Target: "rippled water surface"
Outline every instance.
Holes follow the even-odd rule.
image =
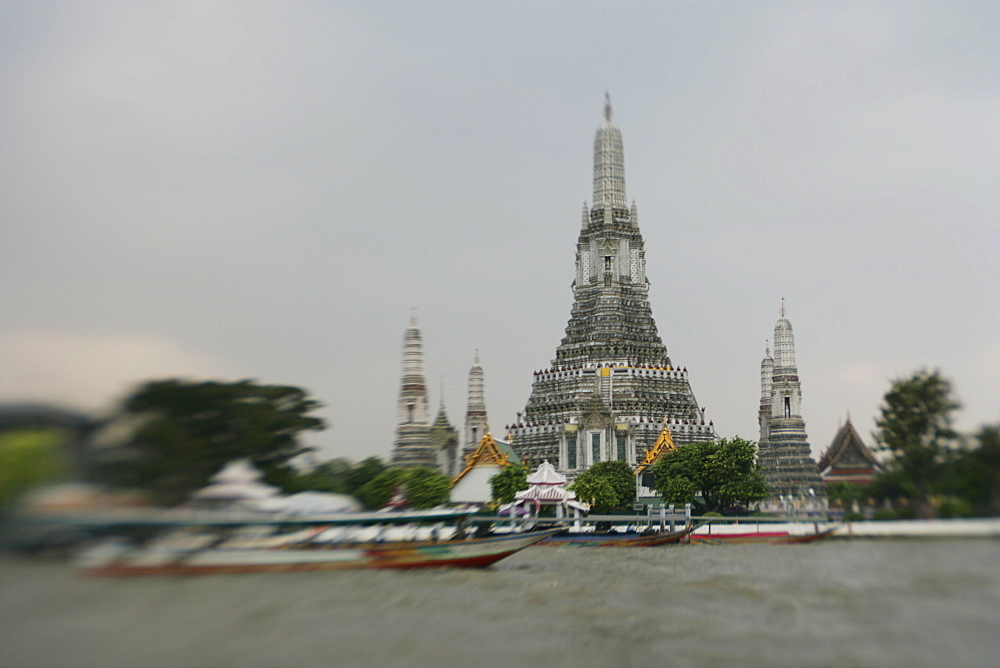
[[[851,541],[805,545],[677,546],[626,549],[531,548],[483,571],[463,570],[304,573],[120,579],[81,578],[60,562],[0,560],[0,666],[61,666],[582,665],[775,666],[1000,666],[1000,542],[989,540],[951,541]]]

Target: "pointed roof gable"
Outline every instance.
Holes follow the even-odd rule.
[[[537,470],[526,478],[529,485],[566,485],[567,477],[557,472],[552,464],[546,460],[536,469]]]
[[[851,422],[849,417],[846,422],[837,433],[828,449],[823,454],[818,465],[820,472],[832,467],[845,468],[865,468],[878,469],[882,467],[873,452],[864,444]]]
[[[508,445],[505,449],[506,444],[500,444],[493,438],[491,433],[487,431],[474,452],[466,457],[466,466],[452,482],[453,487],[460,480],[473,468],[479,466],[495,466],[502,468],[515,463],[520,463],[519,460],[513,461],[508,453],[512,453]]]
[[[663,454],[676,450],[677,448],[673,441],[672,436],[667,426],[666,418],[664,418],[662,430],[658,438],[653,447],[647,450],[645,459],[636,470],[635,475],[638,476],[649,467]]]

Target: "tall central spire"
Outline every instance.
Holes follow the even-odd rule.
[[[595,133],[594,146],[593,195],[593,207],[597,209],[607,206],[612,208],[623,209],[627,208],[625,181],[623,144],[621,132],[612,120],[612,109],[609,95],[606,92],[604,111],[605,120]]]
[[[572,286],[574,299],[564,336],[549,369],[537,372],[526,408],[510,431],[513,447],[522,460],[536,466],[546,460],[566,471],[580,471],[600,461],[620,460],[636,466],[655,443],[665,419],[676,443],[712,440],[715,426],[706,422],[688,381],[687,369],[675,368],[657,331],[649,303],[645,245],[638,226],[637,208],[626,204],[622,134],[612,120],[611,101],[606,94],[603,119],[594,137],[593,209],[584,205],[582,226],[576,245],[576,271]]]

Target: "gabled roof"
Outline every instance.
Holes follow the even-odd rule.
[[[848,417],[846,422],[837,433],[831,444],[822,456],[817,466],[821,471],[831,467],[835,467],[841,461],[853,454],[854,458],[865,462],[873,469],[882,468],[873,452],[864,444]]]
[[[520,464],[519,460],[513,452],[509,445],[497,442],[488,431],[482,439],[474,452],[466,457],[466,466],[452,481],[453,486],[457,483],[473,468],[479,466],[495,466],[503,468],[512,464]]]
[[[567,477],[557,472],[552,464],[546,460],[536,469],[536,471],[527,477],[528,484],[533,486],[538,485],[545,485],[549,486],[556,485],[565,485],[567,481]]]
[[[635,471],[635,475],[638,476],[649,467],[663,454],[676,450],[677,448],[673,441],[672,436],[667,426],[666,418],[664,418],[662,430],[658,438],[653,447],[647,450],[645,458]]]

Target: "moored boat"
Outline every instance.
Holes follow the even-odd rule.
[[[564,545],[586,547],[651,547],[682,542],[690,535],[694,528],[690,526],[678,531],[626,532],[571,532],[563,531],[538,542],[539,546],[557,546]]]
[[[811,523],[737,524],[722,524],[711,523],[701,526],[691,533],[688,539],[690,543],[713,544],[788,544],[809,543],[832,536],[838,527]]]

